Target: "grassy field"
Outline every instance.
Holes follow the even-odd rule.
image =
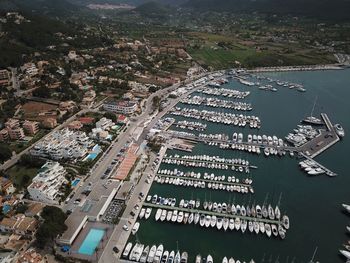
[[[18,190],[22,190],[28,186],[36,175],[38,170],[37,168],[28,168],[23,166],[17,165],[15,165],[6,172],[9,176],[9,177],[14,184],[17,189]]]
[[[236,65],[237,61],[244,67],[275,66],[298,65],[322,64],[335,63],[334,57],[327,53],[312,49],[308,49],[297,45],[286,45],[264,42],[260,43],[256,43],[253,41],[244,41],[228,36],[205,33],[188,33],[189,40],[191,43],[191,47],[187,50],[192,57],[200,64],[215,69],[225,69]],[[255,49],[257,47],[263,48],[261,50]]]

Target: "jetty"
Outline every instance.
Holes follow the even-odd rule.
[[[323,120],[326,127],[326,130],[323,129],[319,130],[320,134],[311,140],[299,147],[297,149],[298,152],[303,154],[311,158],[313,158],[325,151],[325,150],[329,148],[339,141],[340,139],[336,132],[334,127],[329,118],[327,114],[323,113],[321,113],[322,120]]]
[[[229,214],[227,213],[223,213],[206,210],[202,210],[194,208],[174,207],[158,204],[148,203],[144,203],[143,206],[148,207],[154,208],[158,209],[173,210],[181,211],[191,213],[198,213],[200,214],[221,217],[225,217],[230,219],[232,218],[233,219],[238,218],[242,220],[261,222],[270,224],[274,224],[283,226],[282,220],[272,220],[268,218],[247,216]]]

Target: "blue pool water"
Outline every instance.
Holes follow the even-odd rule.
[[[11,210],[11,206],[6,204],[5,204],[2,209],[4,214],[6,214]]]
[[[92,228],[89,232],[87,236],[85,238],[78,251],[78,253],[86,255],[93,255],[95,252],[96,246],[97,248],[101,240],[105,233],[105,230]]]
[[[75,179],[72,183],[71,185],[74,187],[80,182],[80,179]]]
[[[87,158],[89,160],[94,160],[96,158],[98,154],[96,153],[90,153]]]

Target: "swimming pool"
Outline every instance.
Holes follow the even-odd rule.
[[[80,181],[80,179],[76,179],[71,183],[72,187],[75,187]]]
[[[95,252],[96,246],[97,248],[99,244],[105,233],[105,230],[92,228],[89,232],[87,236],[85,238],[78,251],[78,253],[86,255],[93,255]]]
[[[88,160],[94,160],[97,156],[99,154],[95,153],[90,153],[87,157]]]

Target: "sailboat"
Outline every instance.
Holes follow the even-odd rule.
[[[316,96],[315,100],[311,113],[311,115],[305,118],[302,122],[315,125],[323,125],[323,124],[322,120],[313,116],[314,109],[316,104],[317,98]]]

